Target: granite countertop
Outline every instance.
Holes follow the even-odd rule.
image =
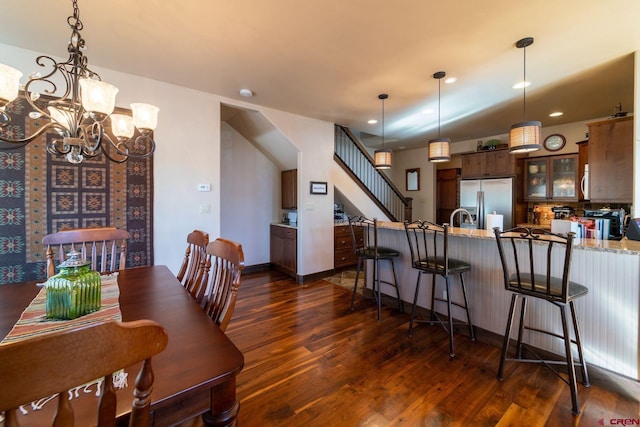
[[[589,250],[616,253],[631,255],[640,255],[640,241],[633,241],[625,238],[619,241],[611,240],[601,240],[581,238],[576,238],[575,249],[584,250]],[[449,235],[456,237],[464,237],[480,239],[495,239],[493,231],[487,230],[450,227]],[[400,222],[388,222],[378,221],[379,228],[404,231],[404,224]]]

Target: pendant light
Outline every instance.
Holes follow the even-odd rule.
[[[440,71],[433,74],[433,78],[438,80],[438,138],[429,140],[428,145],[428,158],[429,162],[445,162],[451,160],[450,151],[450,138],[442,138],[440,134],[440,103],[441,79],[445,77],[446,73],[444,71]]]
[[[388,98],[388,94],[381,94],[377,96],[382,102],[382,148],[375,151],[374,156],[374,164],[376,169],[391,169],[391,159],[392,153],[390,149],[385,149],[384,144],[384,100]]]
[[[532,37],[526,37],[516,42],[516,47],[523,49],[524,64],[523,85],[523,122],[517,123],[511,126],[509,134],[509,141],[510,153],[514,154],[535,151],[541,148],[540,140],[541,126],[541,121],[526,121],[526,48],[532,44],[534,40]]]
[[[45,131],[52,130],[59,135],[54,138],[46,138],[46,151],[56,157],[65,159],[74,165],[90,158],[98,159],[101,154],[114,163],[122,163],[130,159],[142,159],[152,155],[156,146],[152,132],[157,126],[158,107],[142,103],[131,103],[132,115],[113,114],[118,88],[101,80],[98,74],[89,68],[88,58],[84,55],[86,43],[81,34],[83,28],[77,0],[72,0],[73,15],[69,16],[66,21],[71,33],[67,46],[68,58],[65,62],[57,62],[54,58],[43,55],[37,57],[36,62],[43,70],[44,77],[39,73],[32,73],[20,92],[21,72],[0,63],[0,133],[1,151],[17,149],[38,140]],[[25,129],[24,133],[16,131],[18,124],[12,124],[12,115],[23,110],[19,103],[23,104],[30,118],[42,117],[32,129]],[[42,89],[48,95],[46,99],[40,98]],[[7,104],[20,97],[11,107]],[[106,131],[108,121],[112,132]],[[134,134],[137,127],[138,133]]]

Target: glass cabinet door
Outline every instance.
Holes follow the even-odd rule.
[[[531,158],[526,160],[525,177],[526,177],[525,186],[525,195],[528,200],[537,199],[543,200],[547,198],[547,166],[548,162],[546,157],[539,158]]]
[[[572,155],[570,156],[562,156],[550,158],[551,176],[550,196],[555,199],[577,199],[578,196],[576,182],[577,184],[577,156]]]

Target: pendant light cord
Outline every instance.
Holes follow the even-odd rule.
[[[384,105],[384,98],[382,98],[382,147],[384,150],[385,138],[385,131],[384,127],[385,122]]]
[[[441,138],[441,120],[440,112],[441,92],[441,78],[438,78],[438,126],[438,138]]]
[[[526,120],[526,88],[527,84],[526,77],[526,46],[524,46],[523,51],[523,122],[527,121]]]

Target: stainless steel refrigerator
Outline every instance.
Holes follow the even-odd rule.
[[[486,215],[495,212],[503,216],[503,231],[513,227],[514,205],[513,182],[513,178],[493,178],[495,179],[471,180],[462,180],[460,183],[460,207],[466,209],[474,215],[477,228],[482,229],[486,229]]]

